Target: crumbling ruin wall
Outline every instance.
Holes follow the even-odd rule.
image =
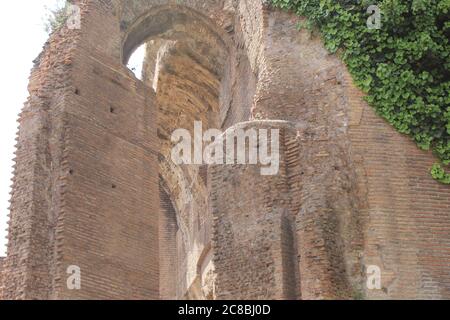
[[[64,28],[52,36],[32,75],[30,87],[31,96],[21,115],[16,171],[13,191],[7,262],[6,267],[9,277],[5,284],[5,299],[126,298],[157,298],[158,265],[157,250],[152,244],[157,242],[158,193],[145,197],[142,193],[158,186],[158,176],[151,164],[156,162],[151,146],[155,144],[156,129],[148,123],[152,117],[152,95],[120,62],[120,39],[111,36],[119,31],[111,2],[79,2],[82,10],[83,31]],[[66,284],[69,266],[78,266],[81,270],[83,290],[69,290]]]
[[[361,259],[364,266],[378,266],[382,273],[382,290],[365,290],[365,297],[379,299],[450,299],[450,187],[434,181],[428,172],[436,159],[430,152],[421,151],[409,137],[400,134],[372,110],[361,98],[361,94],[352,84],[349,75],[344,72],[344,82],[346,86],[346,97],[350,114],[349,131],[354,168],[358,173],[355,180],[360,186],[360,196],[366,197],[366,204],[359,213],[364,225],[364,254]]]
[[[207,275],[213,268],[205,258],[211,257],[211,236],[212,218],[208,206],[207,181],[207,166],[201,164],[191,165],[177,165],[172,161],[171,152],[173,146],[171,135],[176,129],[186,129],[193,136],[194,122],[201,122],[202,130],[221,128],[224,118],[228,117],[227,110],[229,104],[237,104],[240,99],[232,99],[233,94],[230,88],[230,81],[236,81],[234,74],[235,69],[230,66],[235,63],[236,49],[230,45],[227,36],[219,35],[217,30],[206,24],[198,17],[185,17],[178,35],[170,32],[141,37],[141,41],[145,41],[146,49],[143,77],[143,82],[155,90],[158,109],[156,118],[159,143],[158,158],[160,179],[166,194],[161,201],[161,207],[165,213],[160,216],[160,262],[160,290],[162,299],[177,298],[201,299],[210,296],[211,290],[207,288]],[[158,19],[164,15],[185,14],[174,7],[169,12],[163,8],[155,9],[159,14]],[[169,223],[166,208],[172,206],[176,214],[176,233],[173,229],[175,222]],[[143,21],[144,25],[153,23],[155,11]],[[140,34],[137,29],[130,34],[129,39]],[[230,22],[232,16],[225,9],[224,17],[231,16],[225,21]],[[170,279],[177,278],[174,288]],[[171,248],[166,245],[173,241]]]
[[[3,258],[0,258],[0,300],[4,299],[3,298],[3,285],[4,281],[3,276],[4,278],[4,264],[5,258],[1,257]]]
[[[262,175],[261,170],[265,166],[255,165],[212,166],[210,174],[212,187],[210,196],[214,219],[213,247],[215,256],[214,261],[217,273],[216,287],[218,299],[288,299],[292,300],[300,298],[300,282],[298,264],[298,251],[295,233],[295,213],[292,209],[292,199],[299,196],[297,188],[290,188],[288,166],[290,154],[285,148],[285,141],[297,143],[295,125],[286,121],[251,121],[235,125],[228,129],[226,135],[242,131],[254,130],[260,134],[262,130],[280,130],[280,165],[276,175]],[[260,145],[256,148],[259,152]]]
[[[362,236],[358,219],[359,208],[364,205],[364,199],[357,196],[358,187],[354,182],[355,173],[351,161],[350,146],[346,124],[347,119],[344,88],[339,82],[339,59],[327,53],[319,39],[314,39],[305,31],[300,33],[296,28],[298,18],[291,14],[274,11],[258,2],[241,1],[240,10],[250,14],[241,16],[251,63],[259,79],[253,105],[252,116],[256,119],[286,120],[294,123],[297,131],[297,141],[290,139],[285,144],[288,154],[287,172],[289,188],[293,193],[291,209],[294,213],[300,278],[301,297],[305,299],[334,298],[350,298],[354,290],[362,285],[361,265],[358,257],[362,250]]]
[[[450,189],[429,177],[428,170],[434,160],[432,155],[419,150],[409,139],[396,132],[365,103],[339,58],[326,52],[320,39],[296,28],[299,17],[275,10],[261,0],[171,1],[74,0],[81,7],[82,29],[73,31],[65,27],[52,35],[37,61],[30,80],[30,98],[21,112],[9,230],[8,255],[4,265],[4,299],[167,299],[171,298],[310,299],[337,298],[450,298]],[[256,166],[175,166],[170,160],[170,133],[177,128],[192,129],[195,120],[201,120],[205,128],[232,129],[245,127],[281,129],[281,174],[271,177],[261,176]],[[143,82],[138,79],[124,66],[135,47],[149,41]],[[369,290],[366,285],[366,270],[370,265],[381,268],[382,290]],[[66,283],[70,266],[81,267],[81,290],[70,290]]]

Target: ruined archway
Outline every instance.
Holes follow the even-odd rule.
[[[221,127],[220,120],[220,110],[230,93],[226,84],[230,66],[228,38],[214,23],[194,10],[181,6],[172,5],[154,8],[142,16],[131,26],[125,37],[123,59],[125,64],[130,52],[142,43],[146,44],[145,66],[143,72],[143,81],[150,88],[155,90],[157,110],[157,134],[159,141],[159,173],[164,192],[160,200],[162,208],[171,207],[176,214],[177,232],[173,230],[173,220],[167,220],[165,216],[160,216],[160,243],[159,248],[160,290],[162,299],[179,298],[206,298],[204,291],[212,292],[214,288],[206,288],[206,277],[197,266],[202,264],[201,258],[211,252],[211,243],[212,217],[208,204],[207,167],[201,164],[195,165],[175,165],[171,158],[172,143],[171,136],[176,129],[187,129],[193,134],[194,122],[201,122],[204,130]],[[175,279],[177,284],[169,283]],[[173,245],[166,245],[167,240]]]
[[[142,299],[177,298],[260,299],[387,298],[449,297],[450,279],[447,274],[449,203],[448,187],[431,180],[426,170],[435,161],[379,119],[363,100],[339,58],[327,52],[320,41],[306,30],[298,32],[294,15],[270,8],[267,1],[205,0],[156,1],[74,0],[81,10],[81,29],[64,27],[52,35],[33,69],[29,88],[30,96],[21,114],[9,231],[8,256],[1,264],[0,295],[10,299]],[[202,121],[203,127],[227,130],[276,128],[280,133],[280,173],[273,177],[261,176],[256,166],[177,166],[170,160],[170,136],[175,128],[193,129],[193,121]],[[124,66],[133,50],[144,42],[147,46],[143,82]],[[384,274],[383,290],[374,292],[365,288],[365,269],[369,265],[378,265]],[[67,285],[67,271],[72,266],[80,267],[82,278],[81,290],[71,290]],[[439,225],[439,236],[430,233]]]

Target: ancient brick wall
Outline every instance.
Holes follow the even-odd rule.
[[[361,185],[361,193],[367,195],[367,206],[359,213],[364,222],[364,251],[363,264],[380,266],[383,276],[381,291],[366,290],[367,298],[416,299],[449,299],[450,290],[450,262],[449,258],[450,248],[450,188],[433,180],[428,171],[436,160],[431,153],[419,150],[409,137],[401,135],[383,120],[379,118],[369,106],[361,100],[361,94],[352,86],[350,78],[345,74],[350,111],[354,115],[349,129],[355,166],[358,173],[358,180]]]
[[[4,299],[3,298],[3,288],[4,278],[3,280],[4,274],[4,266],[5,258],[0,258],[0,300]]]
[[[295,28],[299,18],[270,8],[261,1],[157,1],[74,1],[82,10],[82,28],[74,31],[65,27],[51,36],[33,70],[29,85],[30,96],[21,114],[9,229],[8,255],[3,264],[3,297],[7,299],[78,299],[239,298],[243,299],[404,298],[450,298],[450,188],[434,181],[427,172],[435,159],[392,128],[368,107],[339,58],[328,53],[319,39]],[[258,166],[233,166],[175,165],[170,158],[172,132],[180,127],[192,132],[194,121],[202,121],[204,129],[269,128],[281,129],[280,172],[274,176],[261,176]],[[142,43],[148,43],[143,81],[139,80],[124,66],[133,50]],[[382,270],[382,290],[367,290],[365,269],[374,264]],[[66,282],[70,265],[81,269],[81,290],[70,290]]]
[[[61,112],[68,97],[74,92],[69,83],[70,58],[77,36],[68,29],[54,35],[46,44],[43,52],[36,60],[30,78],[29,90],[30,96],[19,116],[20,128],[18,135],[15,156],[15,171],[11,199],[8,244],[8,256],[5,262],[5,271],[8,275],[4,282],[4,297],[10,299],[26,299],[49,298],[49,293],[54,285],[52,272],[56,269],[57,262],[55,252],[56,240],[58,232],[57,228],[63,182],[62,177],[68,174],[63,168],[66,125]],[[67,37],[74,41],[66,41]]]
[[[172,143],[170,137],[176,129],[186,129],[193,135],[194,121],[201,121],[203,130],[221,127],[223,122],[241,115],[237,112],[230,116],[231,105],[240,112],[239,104],[243,99],[230,88],[239,80],[235,73],[240,69],[230,65],[245,65],[243,57],[236,62],[236,48],[228,46],[226,40],[208,25],[202,23],[200,17],[192,17],[188,16],[183,17],[183,37],[176,35],[164,38],[155,36],[149,39],[140,36],[139,27],[133,28],[128,37],[133,43],[133,37],[140,37],[146,44],[146,56],[143,75],[143,82],[155,90],[157,106],[157,129],[159,142],[158,159],[161,180],[175,212],[178,231],[174,235],[171,224],[167,223],[166,217],[161,216],[160,233],[160,255],[163,265],[160,269],[160,292],[165,298],[175,285],[175,298],[203,298],[210,289],[205,287],[207,275],[211,269],[210,263],[205,261],[205,257],[210,256],[212,218],[208,207],[207,190],[207,165],[175,165],[171,158]],[[186,9],[157,7],[158,18],[153,11],[141,24],[151,30],[154,20],[166,15],[176,20],[178,15],[185,15]],[[171,282],[175,274],[167,275],[169,260],[175,265],[176,285]],[[166,208],[169,200],[165,198],[161,203],[162,209]]]
[[[71,130],[66,138],[68,150],[66,165],[70,171],[65,190],[72,190],[64,194],[63,238],[62,265],[78,265],[82,272],[82,290],[68,290],[63,283],[55,292],[56,298],[69,298],[134,299],[159,297],[158,227],[159,193],[150,191],[159,189],[159,178],[157,170],[157,149],[156,126],[152,120],[155,116],[154,95],[121,64],[116,46],[119,42],[117,21],[115,19],[112,5],[105,2],[96,4],[89,2],[86,8],[90,12],[85,22],[87,34],[81,36],[77,54],[73,62],[72,80],[77,92],[65,107],[66,117]]]
[[[448,297],[449,283],[448,277],[449,223],[450,188],[431,179],[429,169],[436,159],[429,153],[420,151],[409,138],[398,133],[382,119],[364,102],[362,93],[352,84],[350,76],[338,58],[327,53],[320,41],[305,31],[294,32],[295,17],[274,12],[267,15],[267,42],[271,44],[264,52],[268,79],[263,86],[264,104],[256,104],[255,112],[258,117],[292,120],[305,127],[311,137],[300,141],[300,182],[301,190],[300,211],[297,217],[299,252],[305,252],[299,262],[303,298],[346,297],[389,298],[400,299],[417,298],[440,299]],[[368,290],[364,280],[366,267],[374,265],[382,269],[382,290]],[[268,90],[272,85],[279,88]],[[270,60],[272,50],[274,62]],[[272,108],[281,105],[280,109]]]
[[[295,16],[262,8],[258,2],[240,2],[241,10],[253,14],[243,15],[243,22],[250,58],[258,75],[259,80],[253,106],[253,117],[257,119],[279,119],[294,122],[298,132],[298,146],[294,143],[289,147],[288,184],[297,195],[293,197],[291,208],[295,213],[299,259],[302,298],[307,299],[341,297],[350,297],[353,287],[361,284],[360,265],[356,258],[362,249],[355,240],[360,238],[357,213],[361,202],[356,195],[357,191],[352,179],[354,175],[349,152],[349,142],[346,126],[346,115],[345,94],[337,78],[339,59],[328,54],[319,41],[313,39],[305,32],[299,33],[295,26],[298,20]],[[260,29],[255,30],[251,29],[259,25]]]
[[[177,235],[179,231],[176,213],[171,199],[164,187],[160,186],[160,192],[161,214],[160,219],[159,236],[160,250],[159,254],[160,276],[160,299],[167,300],[175,299],[177,296],[179,274],[178,273],[179,269],[177,255],[178,251],[177,244]]]

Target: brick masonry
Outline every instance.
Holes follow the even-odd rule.
[[[319,38],[295,28],[299,18],[267,7],[264,1],[197,0],[169,1],[74,0],[81,7],[82,28],[74,31],[65,27],[52,35],[34,65],[29,86],[30,96],[21,114],[11,206],[7,259],[0,260],[0,297],[4,299],[305,299],[366,299],[450,298],[450,188],[434,181],[427,172],[435,160],[431,154],[419,150],[410,139],[396,132],[367,105],[341,61],[326,51]],[[257,166],[177,166],[170,160],[171,132],[181,127],[192,131],[193,122],[201,120],[205,129],[274,128],[281,130],[281,166],[278,176],[261,176]],[[124,66],[132,51],[142,43],[148,44],[142,82]],[[382,290],[367,290],[366,269],[373,264],[382,270]],[[66,284],[68,267],[76,265],[81,268],[82,290],[69,290]]]
[[[3,274],[5,258],[0,258],[0,297],[3,297],[3,282],[4,284]]]

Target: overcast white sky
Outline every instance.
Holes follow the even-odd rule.
[[[0,256],[5,255],[7,216],[9,204],[9,196],[12,174],[12,161],[17,130],[17,117],[28,95],[27,89],[28,79],[32,66],[32,62],[38,55],[48,36],[45,31],[44,22],[48,12],[47,8],[54,8],[62,0],[14,0],[10,1],[2,1],[0,13],[0,33],[2,45],[0,51],[0,88],[2,105],[0,109],[0,206]],[[140,63],[144,57],[142,49],[130,62],[140,73]]]

